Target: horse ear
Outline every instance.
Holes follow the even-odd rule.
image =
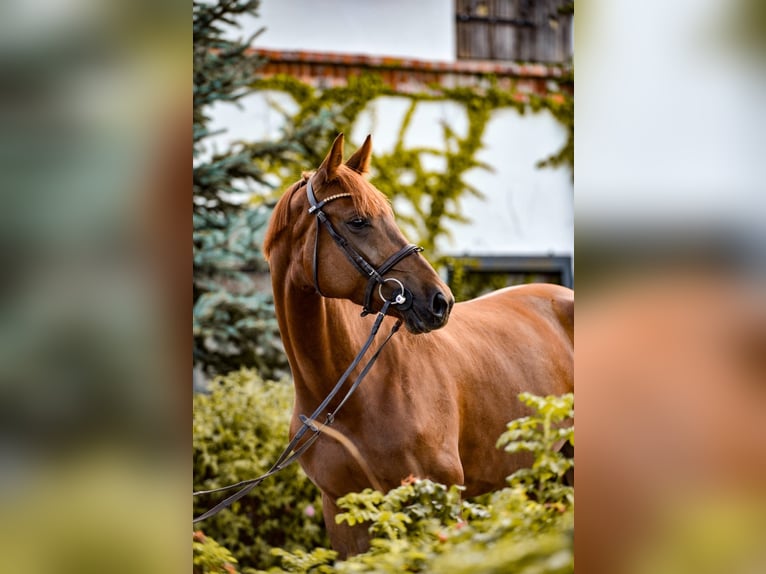
[[[333,143],[331,150],[325,158],[317,171],[324,172],[325,178],[326,181],[334,178],[338,168],[342,162],[344,143],[344,136],[341,132],[336,138]]]
[[[371,140],[371,135],[368,135],[364,142],[348,160],[346,163],[347,166],[360,174],[364,174],[368,172],[370,163],[372,145]]]

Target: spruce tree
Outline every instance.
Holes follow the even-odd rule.
[[[194,61],[193,110],[193,299],[194,363],[209,374],[222,373],[245,366],[257,368],[262,377],[277,377],[288,369],[279,337],[269,282],[265,278],[268,268],[261,251],[261,244],[271,210],[268,200],[273,193],[265,175],[295,162],[302,154],[300,139],[310,127],[297,130],[288,125],[279,141],[235,142],[223,151],[210,150],[211,105],[224,102],[234,105],[242,98],[254,92],[258,70],[265,62],[250,50],[252,42],[262,29],[246,40],[231,38],[244,15],[257,16],[258,0],[217,0],[193,2],[193,53]],[[246,202],[231,200],[242,193],[252,194]]]

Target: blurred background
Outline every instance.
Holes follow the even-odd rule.
[[[5,569],[35,572],[158,571],[185,567],[186,537],[173,538],[173,518],[188,510],[188,404],[188,312],[187,287],[173,283],[174,276],[190,277],[188,236],[191,226],[180,199],[188,191],[189,94],[188,7],[174,2],[102,2],[89,0],[5,2],[0,9],[0,188],[3,200],[0,218],[0,500],[0,547]]]
[[[587,0],[578,3],[576,35],[578,82],[575,196],[577,305],[576,377],[578,414],[576,557],[587,572],[753,572],[766,570],[764,508],[766,501],[766,246],[766,189],[764,185],[766,13],[763,3],[748,1],[611,2]]]
[[[216,2],[196,2],[190,39],[188,5],[174,1],[29,0],[5,2],[0,9],[0,152],[0,413],[0,551],[7,569],[36,572],[161,571],[189,568],[188,537],[192,467],[188,462],[190,403],[188,312],[193,307],[194,385],[201,391],[214,376],[248,367],[247,381],[285,376],[259,244],[270,209],[284,185],[318,164],[338,130],[354,144],[373,133],[373,182],[391,198],[410,239],[429,246],[429,256],[463,297],[512,282],[539,280],[577,284],[578,487],[576,554],[587,572],[754,572],[766,569],[763,553],[766,470],[766,331],[764,313],[764,123],[766,10],[758,0],[579,1],[576,29],[568,2],[457,1],[399,2],[227,2],[232,17],[215,19]],[[193,225],[188,221],[188,141],[193,140]],[[574,93],[578,100],[576,149],[574,139]]]

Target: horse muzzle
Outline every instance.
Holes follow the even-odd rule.
[[[454,303],[454,299],[450,293],[446,295],[439,290],[431,296],[426,305],[413,299],[408,309],[402,308],[396,309],[401,313],[405,326],[410,333],[417,334],[427,333],[443,327],[447,324],[452,307]]]

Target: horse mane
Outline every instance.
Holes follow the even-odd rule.
[[[368,218],[392,213],[391,205],[388,199],[368,181],[352,169],[344,165],[340,165],[332,178],[321,185],[320,189],[314,191],[319,199],[338,193],[350,193],[356,212],[362,217]],[[284,193],[274,208],[263,244],[264,257],[268,260],[275,243],[284,230],[290,224],[290,214],[289,205],[295,193],[302,188],[314,172],[304,172],[301,179],[290,186]]]
[[[265,259],[268,261],[270,253],[277,238],[286,227],[289,222],[289,205],[293,196],[298,189],[300,189],[306,180],[306,174],[303,174],[303,178],[290,186],[283,194],[275,206],[263,241],[263,251]]]

